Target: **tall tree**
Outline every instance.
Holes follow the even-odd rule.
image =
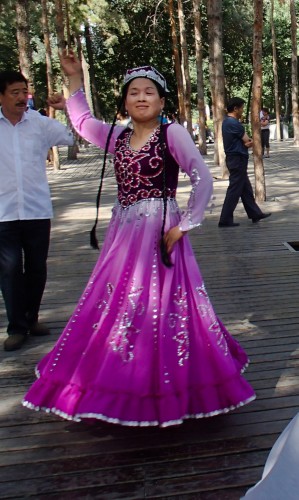
[[[43,38],[45,49],[46,65],[47,85],[49,94],[52,94],[54,91],[54,79],[53,74],[52,57],[52,53],[50,35],[49,24],[48,20],[49,16],[48,7],[48,0],[41,0],[42,13],[41,14],[41,22],[42,28]]]
[[[57,40],[57,44],[59,51],[66,49],[65,29],[65,25],[69,26],[69,20],[64,15],[63,0],[55,0],[55,7],[56,13],[55,20]],[[73,160],[77,159],[78,146],[75,140],[74,146],[68,146],[68,159]],[[63,93],[65,98],[69,98],[69,93],[66,79],[63,73]],[[70,42],[70,32],[68,36]],[[65,14],[68,15],[68,9]],[[67,2],[67,0],[64,1]]]
[[[298,94],[298,64],[297,41],[297,20],[296,15],[295,0],[290,0],[291,29],[292,51],[292,114],[293,118],[294,140],[294,144],[299,147],[299,117]]]
[[[225,84],[222,42],[223,38],[222,13],[222,0],[207,0],[208,31],[209,45],[209,65],[210,81],[212,100],[213,117],[215,138],[214,153],[215,163],[221,166],[223,176],[227,171],[224,152],[222,136],[222,124],[225,106]]]
[[[175,17],[174,10],[173,0],[168,0],[168,9],[170,22],[172,43],[172,47],[174,64],[176,76],[178,93],[179,117],[180,123],[184,123],[186,118],[185,114],[184,95],[183,82],[181,66],[179,47]]]
[[[66,45],[66,43],[64,31],[64,26],[65,22],[63,12],[63,5],[62,0],[55,0],[55,21],[57,40],[57,45],[59,50],[61,50],[65,49]]]
[[[67,46],[70,48],[72,45],[72,38],[70,22],[70,18],[69,5],[68,0],[64,0],[64,5],[62,5],[62,9],[64,6],[65,14],[65,22],[66,34],[66,38]]]
[[[45,47],[46,67],[47,83],[48,92],[50,95],[54,93],[54,81],[52,61],[52,51],[51,46],[49,24],[48,20],[49,16],[48,7],[48,0],[41,0],[41,6],[42,10],[41,21],[43,36],[44,43]],[[54,170],[60,170],[60,162],[58,149],[57,145],[52,148],[53,156],[53,166]],[[51,118],[55,118],[55,112],[54,108],[49,107],[49,115]]]
[[[32,51],[30,43],[29,26],[29,0],[16,0],[16,18],[17,38],[19,53],[19,57],[20,69],[29,82],[31,82],[34,86],[34,81],[32,55]]]
[[[97,97],[97,91],[95,73],[94,57],[93,54],[92,42],[89,23],[85,22],[84,33],[86,48],[88,64],[89,75],[91,91],[91,95],[94,113],[96,117],[100,118],[101,116],[98,98]]]
[[[181,60],[182,64],[182,69],[184,88],[184,93],[185,113],[187,124],[187,128],[192,136],[192,124],[191,101],[191,85],[189,65],[188,50],[186,32],[185,23],[185,19],[182,0],[178,0],[177,4],[178,4],[179,29],[180,33],[181,51],[182,56]]]
[[[198,112],[199,134],[198,138],[199,144],[199,148],[202,154],[207,154],[206,135],[206,115],[205,110],[204,87],[203,64],[203,48],[201,28],[201,16],[200,12],[201,0],[193,0],[193,15],[194,19],[195,41],[196,72],[197,74],[197,106]]]
[[[274,19],[274,0],[271,0],[270,20],[272,39],[272,51],[273,65],[274,87],[275,106],[276,120],[276,134],[277,140],[281,140],[280,114],[279,88],[278,72],[277,53],[277,48],[276,33]]]
[[[262,94],[262,49],[263,27],[263,0],[254,0],[254,19],[253,42],[253,86],[251,110],[251,120],[253,144],[255,180],[255,197],[258,202],[265,201],[266,197],[265,177],[262,156],[262,151],[260,125],[260,114]]]

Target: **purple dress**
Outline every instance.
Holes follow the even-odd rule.
[[[138,152],[130,147],[131,131],[117,126],[112,136],[109,150],[114,153],[115,173],[118,186],[118,199],[112,211],[112,216],[97,264],[73,314],[53,350],[40,361],[37,368],[38,377],[25,396],[23,404],[32,409],[49,411],[71,420],[93,419],[133,426],[167,426],[181,423],[184,419],[206,417],[223,413],[245,404],[254,399],[254,391],[241,374],[248,362],[246,353],[231,336],[216,316],[206,290],[187,235],[177,242],[171,256],[173,268],[166,268],[161,261],[159,245],[163,213],[162,189],[163,185],[162,161],[157,129]],[[179,124],[172,124],[164,128],[167,148],[165,152],[168,195],[166,229],[179,225],[183,231],[199,225],[211,195],[212,183],[210,174],[188,133]],[[99,146],[104,146],[110,126],[94,119],[90,114],[83,93],[79,92],[68,100],[68,110],[74,126],[81,135]],[[175,197],[178,178],[179,166],[190,175],[192,187],[187,209],[183,215],[179,209]]]

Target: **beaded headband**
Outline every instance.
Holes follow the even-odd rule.
[[[135,78],[147,78],[156,82],[163,88],[165,92],[170,92],[168,91],[167,86],[165,78],[152,66],[141,66],[143,67],[139,67],[127,70],[124,80],[124,85],[125,85]]]

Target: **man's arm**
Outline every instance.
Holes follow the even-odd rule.
[[[253,140],[246,134],[248,133],[245,133],[242,138],[242,140],[245,146],[248,148],[252,147],[253,143]]]
[[[60,122],[58,120],[46,117],[41,117],[43,120],[45,135],[49,148],[55,146],[61,145],[65,145],[72,146],[74,143],[74,137],[72,131]]]

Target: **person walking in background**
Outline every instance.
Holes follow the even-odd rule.
[[[272,213],[263,213],[255,201],[252,187],[247,172],[249,156],[248,150],[253,144],[252,140],[247,134],[244,127],[240,121],[242,117],[245,101],[238,97],[231,98],[227,105],[227,116],[223,121],[222,128],[223,140],[226,157],[226,163],[229,173],[229,184],[222,209],[218,226],[221,227],[234,227],[240,224],[234,222],[234,211],[241,197],[243,205],[249,219],[256,223],[265,218],[269,217]]]
[[[27,104],[27,105],[30,109],[34,110],[36,109],[35,102],[35,95],[34,87],[31,81],[30,83],[29,81],[28,86]]]
[[[261,133],[262,153],[265,158],[269,158],[270,156],[270,142],[269,144],[270,136],[270,119],[269,112],[268,108],[264,107],[261,111],[260,113]],[[265,153],[266,150],[266,155]]]
[[[58,144],[73,145],[73,134],[62,124],[28,108],[28,86],[26,78],[20,72],[10,71],[0,72],[0,148],[1,152],[0,159],[0,284],[8,318],[7,337],[4,343],[4,350],[9,351],[19,349],[26,340],[29,333],[40,336],[50,333],[45,325],[38,323],[38,315],[47,275],[46,263],[48,252],[50,232],[50,220],[53,214],[46,172],[46,161],[49,148]]]
[[[178,425],[185,419],[209,417],[229,411],[252,401],[255,396],[252,387],[241,375],[248,361],[247,355],[216,316],[204,285],[187,233],[193,228],[201,225],[205,208],[212,194],[212,177],[188,131],[178,123],[162,124],[159,118],[164,106],[167,90],[166,79],[152,66],[144,66],[128,70],[125,77],[120,108],[124,105],[132,120],[132,128],[110,125],[96,119],[91,114],[84,94],[81,88],[82,69],[78,58],[71,51],[61,56],[61,64],[70,83],[70,97],[67,102],[68,113],[74,127],[80,135],[105,150],[104,159],[108,151],[113,154],[118,195],[100,255],[88,284],[73,314],[53,350],[40,361],[37,370],[39,377],[26,394],[23,403],[27,408],[50,411],[69,420],[94,419],[131,426]],[[180,211],[175,198],[180,168],[190,176],[192,188],[186,212]],[[92,242],[95,247],[94,233],[95,225],[92,231]]]

